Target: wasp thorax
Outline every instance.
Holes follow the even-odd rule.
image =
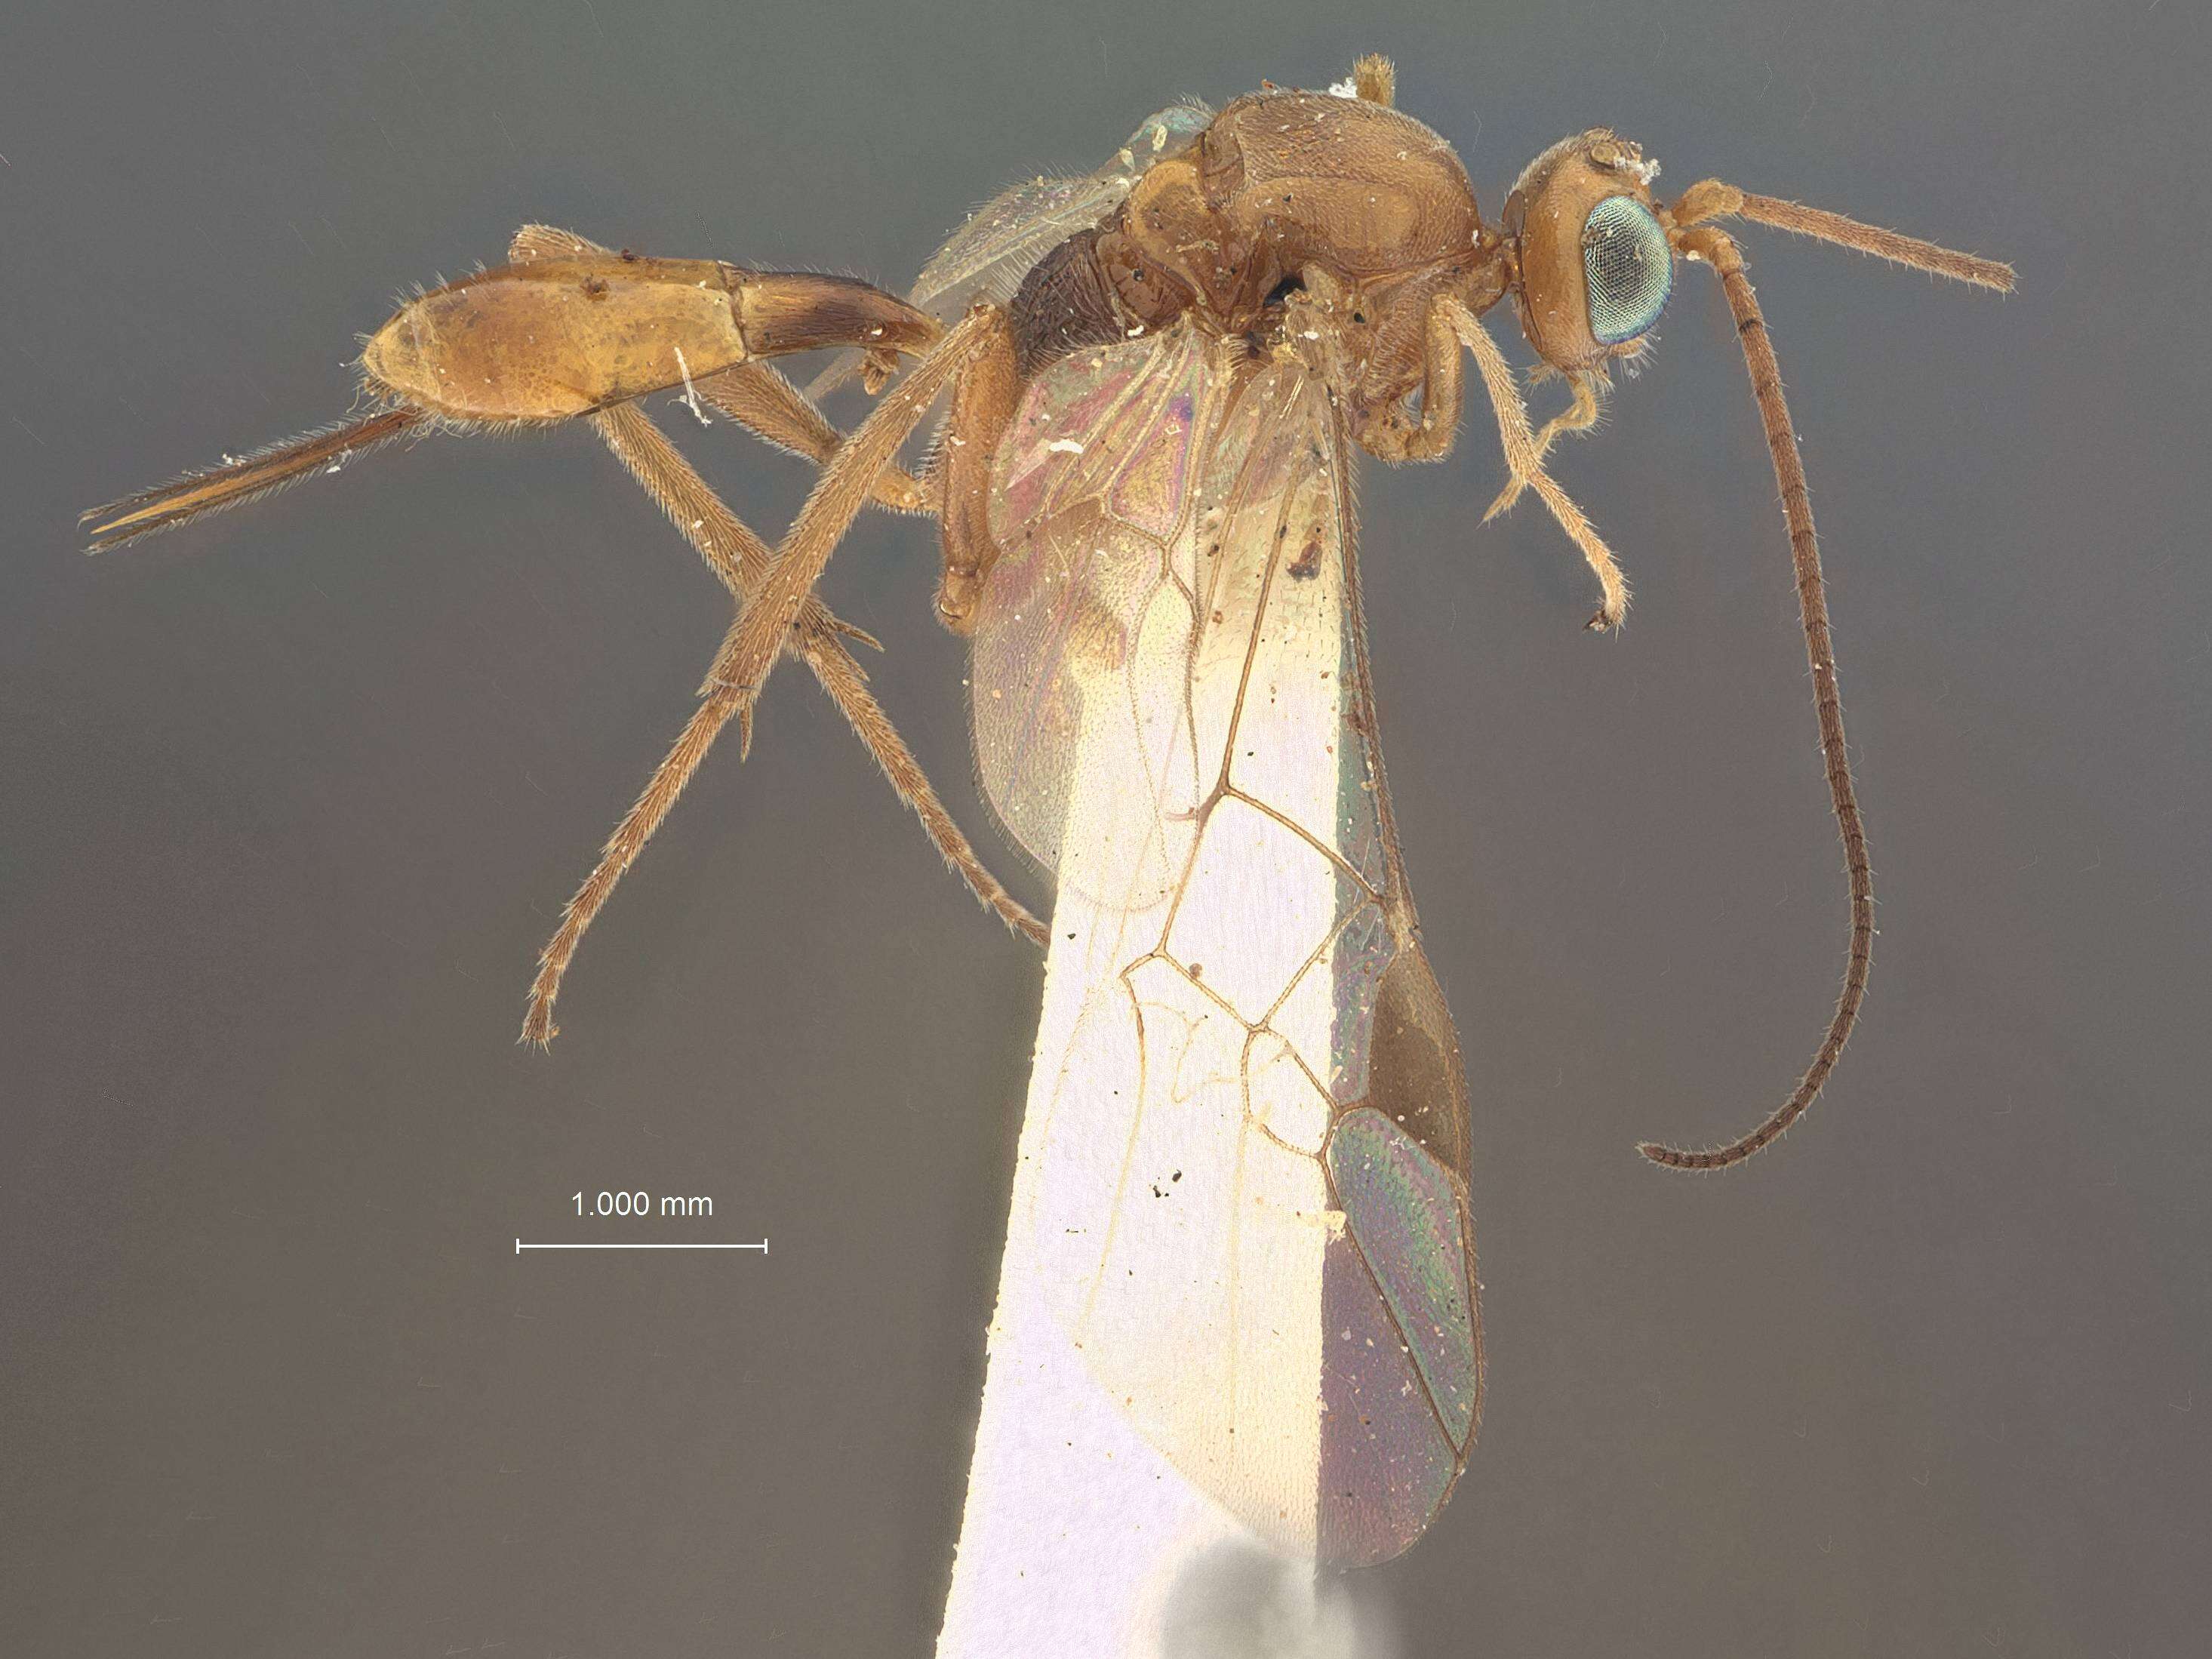
[[[1282,288],[1317,268],[1350,283],[1363,283],[1475,264],[1481,227],[1472,186],[1450,145],[1425,125],[1378,102],[1327,94],[1269,92],[1236,100],[1223,110],[1186,153],[1149,170],[1100,239],[1099,252],[1125,307],[1155,326],[1164,310],[1194,307],[1231,332],[1251,329]]]

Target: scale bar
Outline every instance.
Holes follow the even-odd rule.
[[[518,1237],[515,1241],[515,1252],[518,1255],[525,1250],[596,1249],[672,1249],[748,1250],[767,1254],[769,1242],[765,1238],[758,1243],[526,1243]]]

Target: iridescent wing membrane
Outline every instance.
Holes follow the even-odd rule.
[[[1352,560],[1347,447],[1326,385],[1304,362],[1182,328],[1064,359],[1032,384],[1000,452],[992,522],[1000,546],[975,627],[973,689],[979,767],[993,805],[1020,844],[1059,875],[1051,973],[1081,975],[1080,1011],[1067,1030],[1040,1036],[1038,1077],[1053,1076],[1030,1226],[1058,1322],[1141,1434],[1197,1486],[1280,1548],[1346,1565],[1389,1559],[1419,1536],[1463,1468],[1479,1413],[1481,1376],[1463,1074],[1449,1014],[1418,943],[1375,740]]]

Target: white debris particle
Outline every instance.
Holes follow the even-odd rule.
[[[1085,451],[1085,445],[1078,441],[1064,438],[1053,441],[1048,444],[1047,448],[1051,453],[1074,454],[1082,454]]]
[[[1327,90],[1332,95],[1346,99],[1356,99],[1358,95],[1356,78],[1348,78],[1343,81],[1331,84]]]
[[[713,423],[700,404],[683,350],[680,346],[674,348],[685,391],[680,401],[686,405],[702,426],[708,426]]]

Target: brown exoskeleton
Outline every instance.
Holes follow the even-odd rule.
[[[935,297],[974,297],[955,320],[858,281],[611,252],[566,233],[530,226],[514,238],[510,263],[415,298],[372,337],[361,362],[379,410],[367,418],[129,498],[88,515],[97,550],[245,501],[400,435],[588,421],[726,584],[738,611],[705,679],[699,708],[570,903],[532,984],[524,1037],[549,1041],[556,994],[581,935],[729,720],[746,729],[769,672],[787,652],[806,661],[950,861],[988,906],[1034,939],[1043,931],[985,870],[870,695],[847,646],[859,633],[830,614],[812,591],[842,534],[866,503],[933,515],[942,539],[941,617],[954,629],[974,629],[1002,552],[992,512],[1006,485],[1010,425],[1027,392],[1070,356],[1188,328],[1212,343],[1224,375],[1288,355],[1320,379],[1352,444],[1389,462],[1436,459],[1450,449],[1462,407],[1462,352],[1473,356],[1501,434],[1510,479],[1492,513],[1533,489],[1583,553],[1601,589],[1593,629],[1619,626],[1629,592],[1613,557],[1543,465],[1554,439],[1594,424],[1613,362],[1642,352],[1680,259],[1711,266],[1735,315],[1778,477],[1794,557],[1824,752],[1850,873],[1850,962],[1835,1015],[1810,1069],[1785,1103],[1745,1138],[1714,1151],[1642,1150],[1672,1167],[1714,1168],[1748,1157],[1780,1134],[1817,1093],[1847,1037],[1863,991],[1873,931],[1869,864],[1845,753],[1813,521],[1771,343],[1726,218],[1754,220],[1988,288],[2010,289],[2010,268],[1708,179],[1666,203],[1638,147],[1601,130],[1563,140],[1523,172],[1495,222],[1485,222],[1462,164],[1444,139],[1393,107],[1390,66],[1371,58],[1334,92],[1260,91],[1212,115],[1182,106],[1153,118],[1103,173],[1057,198],[1009,192],[946,250]],[[824,469],[799,518],[775,554],[726,508],[647,419],[639,399],[678,387]],[[840,433],[766,360],[830,347],[857,349],[879,404],[850,436]],[[1571,392],[1567,410],[1533,433],[1510,368],[1480,318],[1510,295],[1529,345]],[[930,465],[917,479],[894,465],[897,450],[941,398],[949,411]]]

